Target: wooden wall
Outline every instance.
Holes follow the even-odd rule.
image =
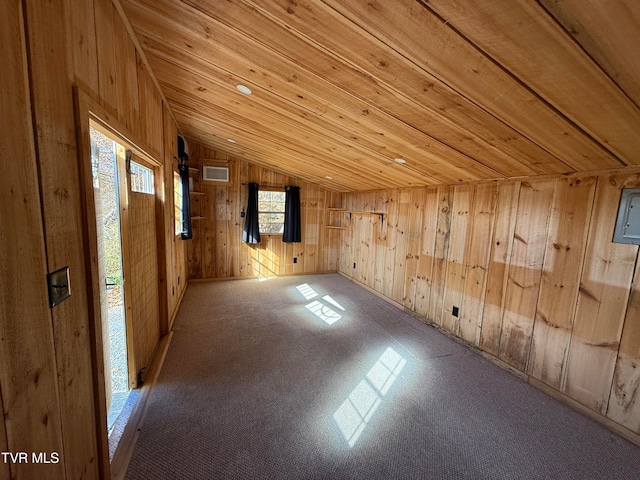
[[[534,180],[508,181],[427,188],[386,190],[345,195],[345,203],[350,221],[341,250],[340,271],[414,313],[476,347],[547,390],[559,392],[631,432],[640,435],[640,402],[637,398],[640,382],[637,366],[640,361],[640,265],[637,246],[611,243],[621,188],[640,185],[640,173],[619,173],[596,175],[576,175]],[[459,316],[453,316],[453,306],[459,308]]]
[[[129,212],[130,237],[129,241],[130,255],[132,260],[130,284],[133,301],[126,303],[133,327],[134,356],[137,369],[149,367],[154,350],[160,338],[158,287],[154,289],[158,284],[158,275],[156,229],[155,199],[153,195],[131,192],[129,196]]]
[[[328,217],[328,207],[340,207],[341,195],[289,176],[222,154],[191,141],[189,142],[194,190],[203,194],[191,193],[192,216],[197,217],[193,222],[193,239],[188,242],[188,271],[190,279],[241,277],[268,277],[286,274],[298,274],[337,271],[340,238],[336,230],[326,228]],[[247,208],[247,187],[241,184],[256,181],[263,187],[272,186],[297,185],[301,187],[302,243],[283,243],[280,235],[262,235],[260,244],[256,246],[241,243],[244,220],[240,213]],[[227,186],[201,181],[201,166],[206,163],[228,165],[230,170],[230,181]]]
[[[95,479],[108,477],[108,461],[105,457],[104,436],[96,428],[95,378],[91,350],[93,299],[88,288],[87,249],[78,163],[79,140],[74,107],[74,88],[81,88],[111,116],[139,146],[160,163],[176,154],[165,150],[164,135],[175,136],[176,128],[167,117],[161,95],[119,12],[118,0],[62,0],[55,2],[12,1],[1,3],[0,11],[9,24],[1,34],[3,64],[12,66],[2,78],[3,170],[8,173],[0,178],[1,212],[0,272],[4,280],[0,301],[0,391],[3,413],[0,422],[0,443],[1,451],[58,453],[60,461],[54,464],[21,463],[0,465],[0,478]],[[69,266],[72,297],[49,310],[45,273]],[[187,265],[172,258],[163,270],[166,283],[181,274],[184,279]],[[165,298],[160,307],[165,313],[165,325],[178,303]],[[184,244],[175,247],[175,258],[184,257]]]

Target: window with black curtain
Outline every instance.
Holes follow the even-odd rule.
[[[285,203],[285,216],[284,225],[283,242],[301,242],[301,223],[300,200],[300,187],[296,186],[286,186],[285,189],[286,196]]]
[[[192,238],[191,210],[190,209],[189,180],[189,167],[184,163],[180,163],[178,166],[182,188],[182,225],[181,240],[187,240]]]
[[[242,241],[245,243],[256,244],[260,243],[259,219],[258,216],[258,189],[259,187],[257,183],[248,183],[248,202],[246,212]]]

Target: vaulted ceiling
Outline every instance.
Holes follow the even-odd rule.
[[[184,135],[235,156],[281,171],[338,191],[351,191],[595,170],[640,165],[640,2],[633,0],[236,0],[123,0],[123,6]],[[248,86],[252,95],[241,94],[236,85]]]

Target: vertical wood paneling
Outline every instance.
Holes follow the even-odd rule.
[[[421,240],[421,249],[417,267],[417,274],[415,298],[415,312],[422,316],[427,317],[429,309],[430,294],[433,283],[433,268],[435,252],[438,212],[438,190],[433,188],[428,188],[425,193],[423,212]]]
[[[202,265],[201,264],[202,259],[201,250],[202,246],[200,237],[201,233],[201,220],[194,220],[192,223],[192,239],[187,244],[188,274],[188,278],[200,278]],[[191,212],[193,216],[202,217],[202,200],[201,195],[195,195],[191,194],[190,196],[191,206]],[[196,190],[200,192],[199,187]]]
[[[640,356],[640,261],[636,259],[636,267],[635,274],[624,323],[624,327],[620,344],[616,365],[607,414],[608,417],[635,432],[640,434],[640,403],[638,395],[640,394],[640,371],[638,367]]]
[[[3,74],[3,87],[0,91],[0,117],[2,124],[11,128],[0,136],[0,146],[3,152],[12,152],[0,156],[0,165],[4,173],[0,178],[0,273],[3,279],[0,295],[0,387],[3,419],[0,423],[0,444],[4,451],[56,451],[61,453],[61,463],[56,465],[16,464],[0,463],[0,477],[22,479],[40,478],[65,479],[65,472],[60,405],[57,390],[57,372],[51,314],[44,282],[47,269],[35,147],[31,119],[31,110],[27,70],[26,43],[21,2],[1,2],[0,13],[6,24],[0,31],[0,60],[4,66],[10,65]]]
[[[595,177],[571,177],[557,182],[550,218],[540,292],[536,314],[528,373],[559,390],[565,369],[567,353],[572,330],[583,260],[596,181]]]
[[[386,265],[386,257],[389,250],[389,238],[390,224],[388,212],[389,198],[389,192],[387,189],[371,193],[374,197],[373,202],[373,211],[386,213],[382,218],[378,218],[379,223],[379,227],[375,229],[374,242],[375,258],[375,262],[373,266],[373,288],[377,291],[382,291],[384,288]]]
[[[202,190],[205,194],[202,200],[202,208],[204,219],[200,220],[201,230],[202,254],[202,278],[216,278],[216,272],[216,210],[215,206],[216,196],[216,186],[206,182],[202,182]]]
[[[463,292],[465,281],[465,258],[467,254],[469,244],[468,239],[471,222],[471,215],[474,193],[474,185],[453,187],[453,196],[452,211],[450,215],[451,220],[445,282],[445,288],[443,304],[442,323],[443,328],[457,335],[459,331],[460,316],[453,316],[453,307],[461,308],[463,300]]]
[[[140,125],[139,120],[140,116],[138,82],[137,74],[138,72],[137,57],[134,45],[126,30],[121,18],[115,7],[112,7],[113,29],[113,39],[114,43],[111,47],[115,54],[115,86],[117,107],[120,121],[131,131],[140,136]]]
[[[453,198],[452,189],[448,187],[438,187],[438,213],[434,257],[431,294],[427,318],[439,325],[443,325],[443,306],[448,253],[451,218],[451,213]]]
[[[12,114],[6,125],[15,125],[15,131],[3,138],[3,148],[19,158],[32,160],[19,163],[26,168],[39,166],[39,179],[36,170],[31,171],[36,188],[19,201],[32,209],[37,218],[21,213],[17,205],[12,211],[30,230],[21,243],[30,254],[14,256],[21,259],[21,273],[9,272],[5,276],[35,291],[18,295],[7,289],[10,297],[2,302],[3,337],[29,352],[2,347],[13,359],[0,362],[8,368],[19,367],[20,377],[2,374],[2,396],[9,449],[13,451],[59,452],[60,464],[41,465],[25,464],[11,471],[12,478],[53,478],[86,479],[108,477],[108,460],[101,436],[106,440],[106,426],[96,421],[104,407],[103,388],[95,386],[102,381],[102,347],[95,346],[96,363],[92,362],[93,315],[97,312],[90,307],[99,299],[88,299],[86,261],[91,252],[82,235],[92,227],[84,225],[77,153],[78,135],[87,136],[87,111],[79,113],[85,124],[76,126],[73,92],[76,85],[102,106],[115,121],[130,129],[130,138],[160,159],[162,151],[162,106],[155,86],[143,86],[137,77],[136,52],[131,39],[110,0],[69,1],[59,2],[9,2],[2,12],[13,27],[3,29],[3,59],[12,68],[3,77],[3,83],[9,86],[10,97],[2,98],[3,111]],[[46,307],[45,272],[70,266],[72,296],[51,311]],[[27,177],[20,177],[25,171],[10,169],[16,176],[3,177],[13,186],[1,189],[21,196]],[[14,312],[4,311],[10,304],[21,307],[21,325],[28,330],[5,331]],[[138,126],[142,114],[154,117],[155,137],[149,139]],[[25,275],[34,273],[29,264],[44,260],[34,284]],[[152,106],[144,99],[145,111],[141,111],[140,92],[156,96]],[[19,33],[26,21],[28,49]],[[19,225],[7,228],[17,236],[25,233]],[[20,101],[26,110],[18,114],[11,105]],[[18,147],[5,144],[5,137],[23,143]],[[30,415],[27,424],[21,417],[22,408]],[[18,298],[29,298],[29,306],[20,305]],[[3,228],[12,224],[2,213]],[[29,69],[25,63],[25,51],[29,53]],[[11,205],[11,200],[3,198],[2,205]],[[14,387],[20,389],[20,398],[15,397]],[[0,256],[5,275],[4,252]],[[30,85],[32,104],[26,94]],[[13,432],[16,426],[21,431],[16,437]],[[34,324],[25,323],[25,314]],[[40,443],[29,440],[34,434]],[[33,118],[36,128],[32,130],[30,123]],[[20,84],[10,85],[17,78]]]
[[[499,354],[500,358],[521,371],[525,369],[529,352],[544,257],[549,213],[556,180],[522,183],[517,215],[513,248],[509,270]]]
[[[493,238],[487,277],[487,284],[480,340],[480,348],[497,357],[499,351],[500,341],[509,270],[514,235],[520,188],[520,182],[508,182],[499,184]]]
[[[158,278],[156,235],[155,196],[147,194],[132,192],[129,196],[129,239],[130,257],[132,261],[130,277],[128,281],[131,287],[132,297],[125,299],[132,318],[135,350],[136,367],[137,371],[144,367],[149,368],[152,353],[160,338],[159,321]]]
[[[227,204],[227,187],[215,187],[210,189],[215,195],[213,205],[213,221],[215,225],[215,259],[216,259],[214,271],[217,278],[224,278],[229,276],[229,269],[228,260],[231,252],[227,250],[228,233]]]
[[[242,232],[240,225],[240,219],[239,214],[240,210],[240,206],[238,193],[241,186],[237,181],[228,188],[226,207],[226,216],[228,224],[227,230],[228,234],[227,239],[227,244],[229,271],[229,277],[236,277],[240,275],[240,248]],[[233,159],[229,159],[228,163],[230,174],[230,178],[234,179],[238,177],[238,163]]]
[[[72,69],[81,88],[87,92],[94,95],[98,93],[98,71],[97,48],[94,1],[86,1],[80,2],[73,0],[65,0],[65,10],[67,14],[68,31],[72,64]]]
[[[113,27],[114,21],[114,14],[117,15],[113,8],[111,0],[94,0],[95,12],[95,34],[97,51],[98,69],[98,90],[100,103],[119,119],[123,112],[118,111],[117,90],[115,82],[117,77],[117,62],[113,48],[114,38],[114,31]]]
[[[410,225],[409,225],[411,206],[411,189],[400,189],[398,197],[398,211],[396,223],[395,258],[394,262],[395,266],[392,285],[392,294],[391,298],[399,304],[403,304],[404,286],[406,277],[405,275],[407,259],[407,251],[409,239],[409,233]]]
[[[486,289],[487,274],[493,234],[495,215],[497,186],[492,184],[476,185],[473,204],[471,209],[470,230],[467,237],[468,247],[465,264],[464,295],[460,313],[460,336],[470,343],[478,345],[480,340],[481,327]]]
[[[173,318],[178,306],[178,302],[186,286],[186,262],[184,258],[186,251],[186,243],[175,236],[174,209],[174,200],[173,177],[176,166],[175,158],[177,154],[177,129],[166,107],[161,105],[162,111],[162,120],[164,161],[162,172],[164,179],[164,236],[166,264],[161,267],[165,270],[167,311],[169,322]],[[169,330],[169,325],[161,326],[161,333]],[[181,278],[180,284],[177,279]]]
[[[611,241],[622,188],[629,185],[640,185],[640,175],[603,176],[598,180],[583,272],[580,280],[579,295],[569,353],[564,391],[573,398],[599,413],[606,413],[612,381],[638,248],[633,245],[616,244]]]
[[[384,248],[384,263],[383,292],[386,297],[393,298],[393,279],[395,278],[396,264],[396,257],[398,230],[398,219],[400,190],[392,190],[387,192],[387,208],[385,218],[386,232],[386,245]],[[355,231],[355,226],[352,230]]]
[[[98,474],[93,378],[90,343],[89,305],[87,295],[82,216],[74,103],[71,80],[66,10],[57,2],[23,2],[26,12],[32,109],[31,114],[34,119],[47,259],[47,270],[53,271],[65,266],[69,267],[73,294],[69,299],[54,308],[52,312],[58,390],[65,456],[62,462],[68,478],[95,478]]]
[[[385,262],[385,268],[377,270],[373,289],[398,304],[397,283],[403,283],[403,304],[433,324],[440,325],[481,350],[510,364],[514,369],[539,380],[636,433],[640,431],[640,407],[637,398],[640,382],[637,366],[640,361],[640,309],[638,247],[611,243],[621,188],[640,185],[640,174],[621,173],[599,176],[571,175],[525,182],[514,181],[410,190],[397,189],[344,195],[344,205],[349,209],[376,209],[381,198],[386,198],[388,227],[384,257],[362,253],[362,245],[380,243],[380,237],[361,213],[345,233],[340,264],[341,272],[349,275],[354,269],[346,260],[351,244],[358,262]],[[367,266],[358,265],[354,279],[368,286],[362,273],[370,270]],[[451,316],[452,305],[462,306],[459,324]],[[414,263],[414,251],[420,252]]]
[[[418,277],[417,269],[420,258],[422,226],[424,200],[425,194],[425,189],[413,189],[411,192],[411,200],[408,218],[407,231],[407,239],[406,262],[403,298],[403,305],[410,310],[415,310],[415,306]]]
[[[146,145],[151,154],[155,154],[160,158],[162,157],[163,133],[164,129],[163,120],[163,103],[159,92],[156,88],[149,72],[138,52],[136,50],[135,55],[135,59],[137,67],[137,95],[139,103],[139,110],[137,118],[134,120],[139,124],[136,128],[142,138],[146,141]],[[173,152],[171,156],[167,156],[164,160],[172,163],[175,152]]]
[[[187,241],[188,278],[220,278],[312,273],[338,270],[338,259],[345,236],[343,231],[324,228],[329,207],[341,206],[341,196],[317,186],[248,162],[228,156],[190,140],[190,165],[200,171],[202,164],[225,162],[229,167],[230,183],[223,185],[200,181],[199,174],[194,175],[195,189],[205,194],[198,196],[192,195],[192,214],[205,217],[193,223],[194,239]],[[264,188],[272,186],[297,185],[301,187],[302,242],[284,243],[280,235],[263,235],[260,245],[248,245],[241,242],[245,219],[239,215],[246,210],[247,198],[247,182],[257,182]],[[360,262],[364,269],[373,268],[369,261]],[[337,218],[338,212],[333,212],[331,218]],[[362,274],[369,277],[363,269]]]

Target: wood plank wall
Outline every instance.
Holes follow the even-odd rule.
[[[188,279],[244,277],[269,277],[287,274],[299,274],[338,271],[339,244],[342,230],[326,228],[328,222],[339,221],[327,208],[341,206],[341,195],[297,179],[215,151],[194,141],[189,141],[190,157],[189,162],[193,169],[194,191],[204,194],[191,194],[192,216],[200,218],[193,221],[193,239],[188,242]],[[241,242],[244,220],[240,213],[247,208],[247,187],[241,184],[255,181],[264,187],[270,186],[299,185],[301,189],[302,243],[283,243],[280,235],[262,235],[260,244],[254,247]],[[202,164],[228,165],[230,170],[230,183],[221,185],[201,180]]]
[[[621,188],[640,185],[640,173],[589,174],[405,190],[397,189],[345,195],[345,207],[353,213],[340,253],[339,271],[508,365],[510,368],[570,398],[634,434],[640,434],[640,402],[638,396],[640,377],[636,367],[640,359],[640,308],[638,284],[640,265],[637,246],[611,243]],[[452,315],[454,305],[459,308],[459,316]]]
[[[176,127],[166,113],[161,95],[120,14],[119,0],[65,0],[58,2],[3,1],[1,11],[11,24],[1,32],[3,64],[12,66],[2,79],[3,148],[2,165],[7,173],[0,178],[2,233],[0,268],[3,278],[13,279],[2,288],[0,334],[0,397],[4,414],[0,423],[0,444],[2,451],[57,452],[61,461],[56,464],[0,464],[0,478],[89,479],[108,478],[108,460],[97,430],[91,346],[92,309],[87,280],[85,232],[78,163],[78,139],[73,91],[78,86],[131,133],[131,139],[161,164],[165,158],[170,162],[175,154],[164,149],[172,144],[165,136],[176,136]],[[69,266],[72,297],[52,309],[48,307],[45,273]],[[186,277],[185,246],[176,245],[165,268],[161,268],[167,285],[179,276]],[[175,310],[182,290],[176,288],[175,297],[163,307],[168,319]]]
[[[132,260],[130,281],[133,301],[127,301],[126,306],[130,313],[133,326],[133,340],[135,348],[135,361],[137,370],[149,367],[154,350],[160,338],[158,287],[154,288],[158,283],[155,201],[155,195],[132,192],[129,195],[129,242],[130,256]]]

